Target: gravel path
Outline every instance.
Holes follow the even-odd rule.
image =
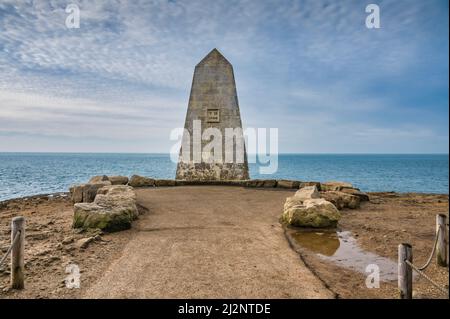
[[[114,261],[105,272],[84,294],[84,298],[332,298],[333,294],[310,272],[294,251],[290,248],[278,221],[285,198],[292,195],[293,191],[272,189],[250,189],[226,186],[187,186],[183,187],[141,189],[137,190],[138,202],[150,210],[133,225],[136,231],[119,258]]]

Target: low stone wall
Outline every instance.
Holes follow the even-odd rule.
[[[260,179],[238,180],[211,180],[207,181],[201,180],[189,180],[167,179],[156,179],[134,175],[130,179],[128,185],[135,187],[158,187],[181,186],[236,186],[258,188],[272,188],[295,189],[300,189],[309,186],[315,186],[318,191],[334,191],[347,192],[351,194],[357,194],[360,190],[352,186],[352,184],[344,182],[328,182],[322,183],[314,181],[304,181],[280,179]]]
[[[137,217],[136,198],[133,188],[146,187],[206,186],[236,186],[252,188],[265,188],[294,189],[298,190],[295,195],[287,199],[282,219],[287,223],[296,226],[325,227],[335,226],[340,217],[338,210],[345,208],[358,208],[361,201],[369,200],[368,195],[355,188],[349,183],[332,181],[323,183],[310,181],[309,182],[293,180],[279,179],[225,180],[212,180],[208,181],[198,180],[155,179],[150,177],[134,175],[130,178],[123,176],[111,176],[102,175],[92,177],[87,184],[74,185],[70,189],[71,198],[74,204],[74,227],[86,229],[91,228],[98,228],[108,231],[115,231],[129,228],[133,220]]]
[[[261,179],[239,180],[210,180],[210,181],[196,180],[158,179],[136,175],[134,175],[130,178],[119,176],[97,176],[92,178],[88,183],[79,185],[72,186],[70,190],[74,202],[91,202],[94,200],[97,190],[106,184],[116,184],[118,180],[123,185],[131,186],[135,188],[144,187],[164,187],[187,186],[237,186],[253,188],[271,188],[294,189],[300,189],[311,186],[315,186],[318,191],[327,192],[334,192],[344,196],[344,193],[356,196],[362,201],[370,200],[368,195],[362,192],[357,188],[353,187],[352,184],[345,182],[338,182],[334,181],[321,183],[314,181],[306,181],[279,179]]]
[[[320,188],[320,182],[306,182],[291,180],[261,179],[239,180],[188,180],[166,179],[156,179],[134,175],[134,176],[130,178],[128,185],[135,187],[153,187],[186,186],[239,186],[244,187],[267,188],[274,188],[297,189],[304,186],[312,184],[316,185]]]

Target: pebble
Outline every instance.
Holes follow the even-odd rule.
[[[35,256],[41,256],[49,254],[51,251],[50,249],[44,249],[40,251],[39,250],[36,254],[35,252]]]
[[[83,238],[78,240],[75,244],[78,248],[84,249],[88,247],[91,242],[95,240],[95,237],[86,237],[88,238]]]
[[[59,261],[61,258],[57,256],[50,256],[48,259],[48,263],[54,262],[55,261]]]
[[[65,237],[62,242],[62,244],[66,245],[72,243],[74,240],[75,239],[71,236],[67,237]]]
[[[74,250],[75,248],[74,246],[70,245],[65,245],[67,246],[63,246],[65,247],[63,248],[65,252],[70,252]]]

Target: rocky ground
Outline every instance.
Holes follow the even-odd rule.
[[[0,203],[0,256],[2,256],[10,243],[10,228],[11,218],[20,215],[26,218],[25,268],[26,272],[26,288],[22,291],[9,290],[9,261],[0,268],[0,298],[77,298],[81,292],[77,289],[68,289],[65,284],[66,272],[66,266],[73,263],[79,266],[81,273],[81,285],[86,286],[99,277],[104,268],[114,260],[130,237],[132,230],[125,231],[112,234],[103,234],[99,232],[80,232],[72,228],[73,205],[67,194],[59,194],[54,196],[37,196],[28,198],[12,200]]]
[[[420,265],[424,264],[428,257],[434,242],[436,214],[448,214],[448,195],[420,194],[409,193],[405,194],[392,193],[369,193],[371,201],[362,203],[361,208],[355,210],[347,209],[341,210],[342,218],[339,223],[340,230],[349,231],[357,240],[358,245],[367,251],[397,261],[397,248],[400,243],[406,242],[412,244],[414,264]],[[348,270],[330,262],[325,262],[315,253],[307,249],[301,249],[300,253],[307,264],[340,298],[398,298],[397,287],[397,282],[382,282],[379,289],[368,289],[365,284],[366,274]],[[424,279],[417,277],[413,284],[413,298],[445,298],[440,291],[433,287]],[[437,266],[434,258],[431,264],[425,271],[426,274],[448,289],[449,275],[447,268]]]
[[[97,232],[80,232],[72,229],[73,205],[65,193],[54,196],[38,196],[30,198],[13,200],[0,203],[0,256],[2,256],[10,242],[10,223],[12,217],[21,215],[27,218],[26,235],[26,289],[20,292],[8,290],[9,276],[8,265],[0,267],[0,298],[74,298],[81,297],[79,290],[65,288],[66,266],[72,262],[80,266],[83,287],[87,287],[102,275],[109,265],[122,255],[122,250],[136,231],[134,227],[130,230],[109,234],[104,234]],[[391,193],[371,193],[371,202],[362,203],[361,208],[356,210],[348,209],[341,210],[342,218],[339,223],[341,229],[350,231],[360,246],[366,250],[391,259],[396,263],[398,243],[408,242],[413,245],[415,263],[422,264],[427,258],[433,243],[435,223],[435,214],[440,213],[448,213],[448,195],[401,194]],[[382,283],[380,289],[367,289],[364,285],[366,275],[348,270],[320,258],[314,252],[303,249],[300,255],[310,269],[334,292],[341,298],[397,298],[396,283]],[[414,294],[416,298],[442,298],[441,294],[430,286],[425,280],[419,279],[414,284]],[[445,268],[437,267],[434,263],[425,271],[428,275],[443,285],[448,283],[448,272]]]

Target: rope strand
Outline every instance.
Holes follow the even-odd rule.
[[[15,236],[12,243],[5,254],[0,261],[0,266],[2,265],[7,258],[10,253],[12,249],[16,244],[20,236],[21,231],[18,231]]]
[[[404,261],[420,275],[424,277],[426,279],[436,288],[448,296],[449,292],[447,291],[449,290],[442,287],[435,282],[429,277],[420,270],[417,267],[407,260]]]
[[[426,263],[421,267],[416,267],[421,271],[422,271],[426,269],[430,264],[436,250],[437,243],[439,236],[441,230],[439,226],[438,230],[435,235],[435,239],[431,253]]]

